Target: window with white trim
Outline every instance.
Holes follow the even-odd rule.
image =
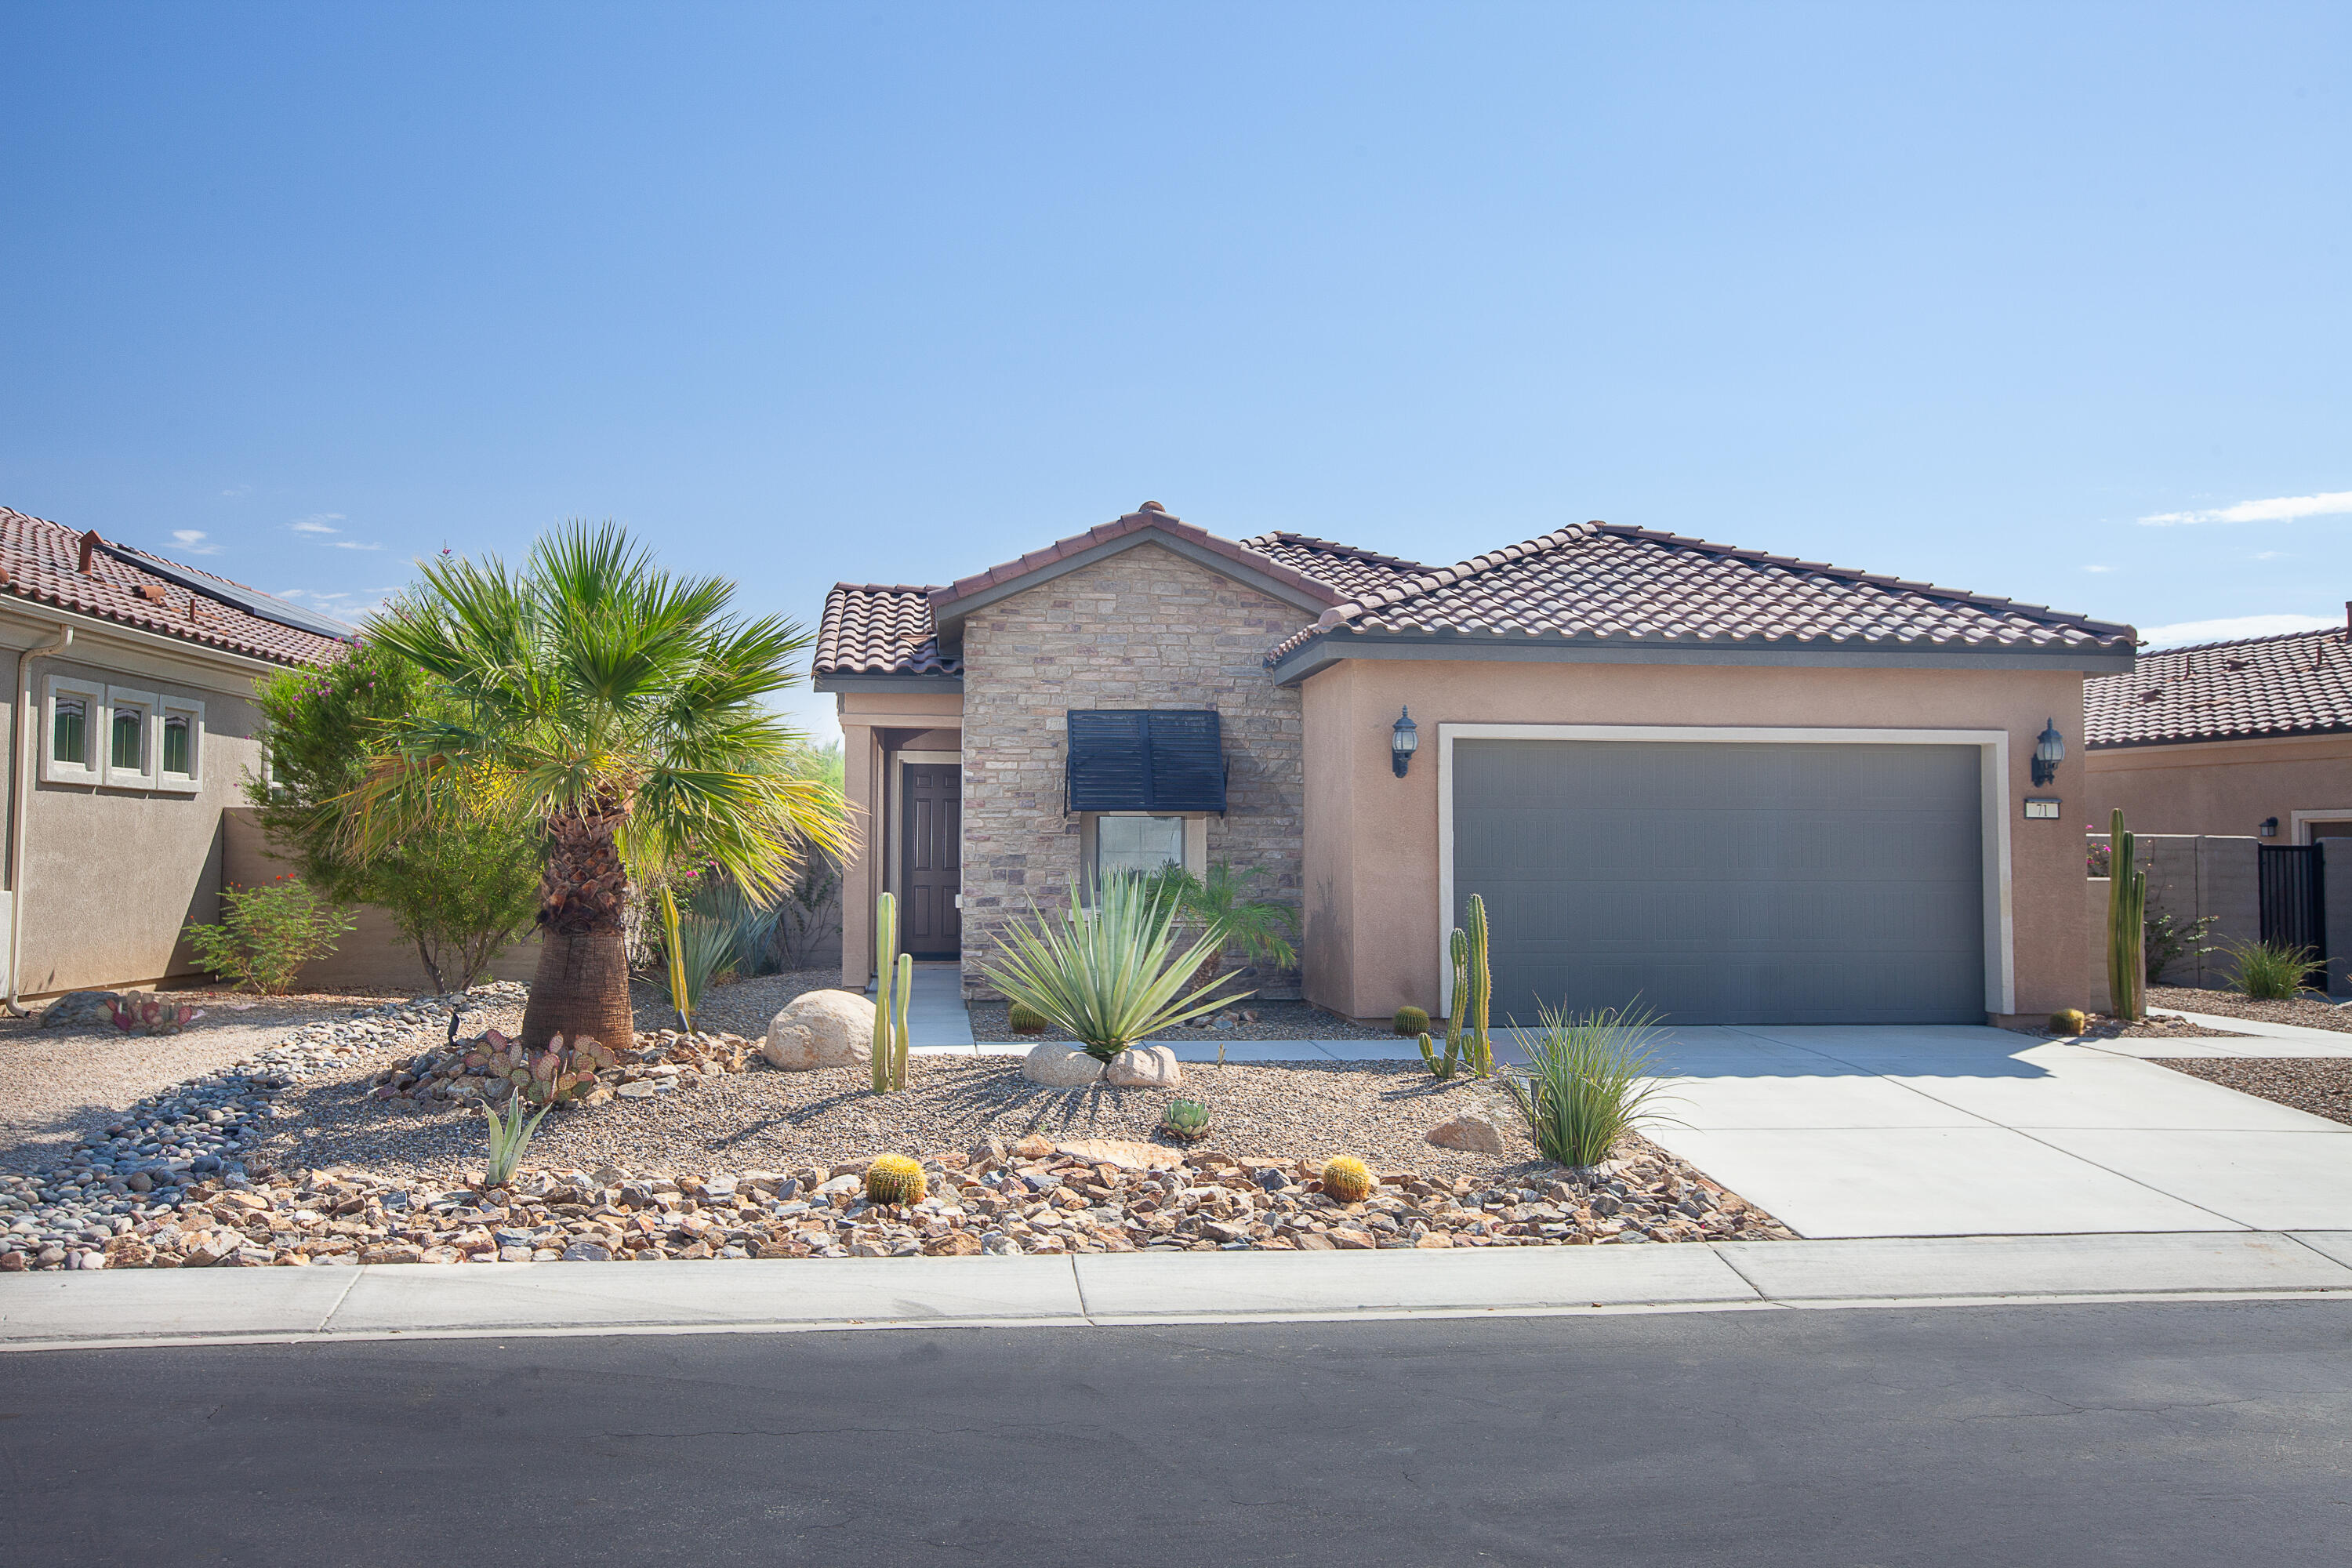
[[[101,750],[105,743],[107,702],[105,687],[68,677],[51,675],[47,681],[42,778],[50,783],[94,784],[101,782],[103,772]]]
[[[161,715],[156,741],[158,787],[167,791],[194,792],[201,786],[205,739],[203,701],[166,695],[160,701]]]
[[[1127,873],[1150,874],[1172,863],[1200,875],[1206,869],[1206,816],[1133,813],[1089,813],[1081,815],[1081,855],[1086,872],[1086,891],[1088,901],[1104,877]]]
[[[109,686],[103,784],[112,787],[155,788],[158,779],[156,721],[159,702],[154,693]]]

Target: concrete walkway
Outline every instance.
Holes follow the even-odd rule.
[[[1105,1326],[1148,1323],[1548,1315],[1637,1310],[1765,1310],[1874,1305],[2352,1295],[2352,1233],[2242,1233],[1624,1246],[1448,1252],[1151,1254],[1059,1257],[383,1267],[52,1273],[0,1277],[0,1350],[538,1333],[653,1333],[965,1326]]]

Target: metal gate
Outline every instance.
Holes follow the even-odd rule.
[[[2308,950],[2315,958],[2327,954],[2324,897],[2324,868],[2322,846],[2315,846],[2258,847],[2261,938],[2264,943]]]

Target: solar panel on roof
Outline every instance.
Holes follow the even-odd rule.
[[[232,605],[261,619],[329,638],[348,640],[357,635],[356,627],[270,595],[150,554],[133,547],[101,542],[100,547],[108,554],[189,590]]]

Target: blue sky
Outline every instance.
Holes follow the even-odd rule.
[[[2042,602],[2158,628],[2220,621],[2282,629],[2340,617],[2352,500],[2351,8],[2340,6],[50,6],[1,7],[0,501],[333,607],[373,603],[426,551],[513,551],[563,517],[622,519],[679,566],[733,574],[748,604],[811,620],[833,580],[945,582],[1154,500],[1228,537],[1288,527],[1438,563],[1597,517]]]

